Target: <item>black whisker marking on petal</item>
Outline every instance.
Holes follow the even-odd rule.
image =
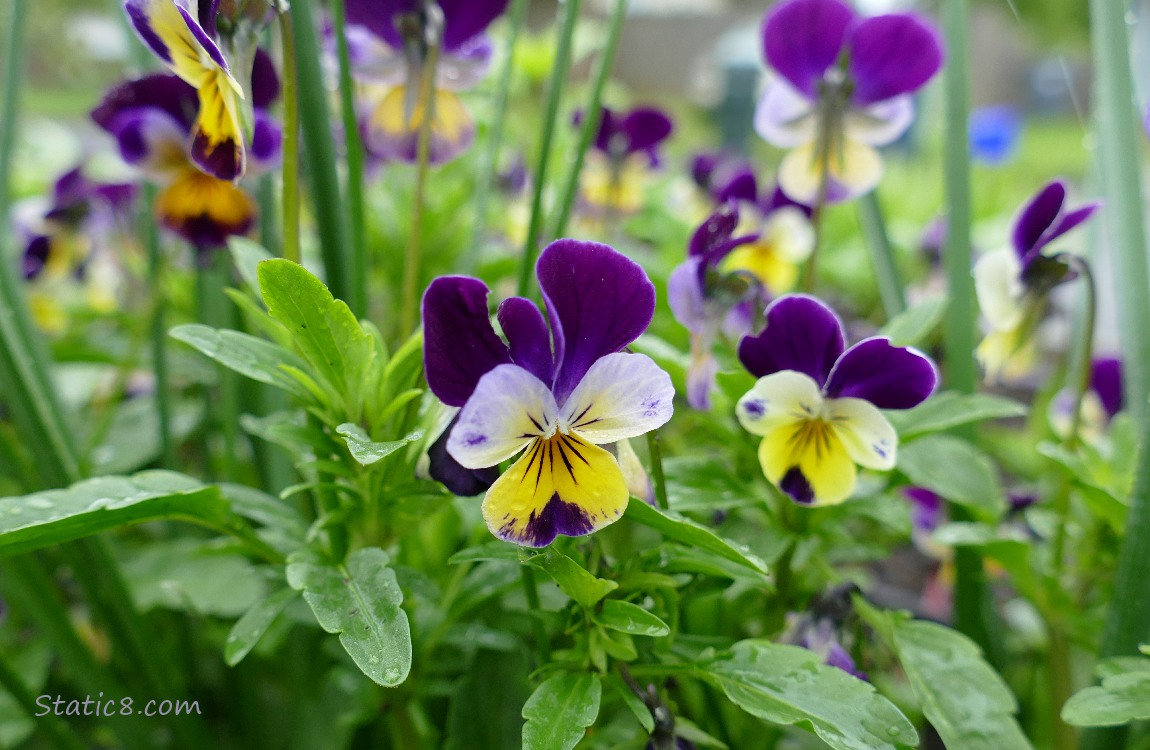
[[[528,418],[539,432],[543,432],[543,427],[540,422],[535,420],[529,413]]]
[[[539,449],[540,455],[540,461],[537,469],[537,473],[535,483],[535,491],[537,493],[540,485],[543,466],[542,451],[545,447],[549,452],[550,446],[549,442],[544,441]]]
[[[556,446],[560,454],[560,456],[572,481],[576,485],[578,485],[578,481],[575,475],[573,465],[566,455],[564,448],[566,441],[562,436],[556,445]]]
[[[525,468],[522,481],[524,481],[529,474],[532,466],[539,455],[539,440],[534,441],[529,449],[530,453],[528,465]],[[536,489],[538,486],[538,478],[536,484]]]
[[[563,435],[563,440],[576,456],[588,466],[590,466],[588,459],[582,455],[582,454],[576,446],[575,440]]]
[[[572,423],[578,423],[587,413],[594,405],[594,401],[586,407],[586,408],[571,420]]]

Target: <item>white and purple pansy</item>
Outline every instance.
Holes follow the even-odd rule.
[[[933,362],[915,349],[893,346],[886,337],[867,338],[846,349],[843,324],[831,309],[813,297],[791,294],[773,302],[766,310],[767,326],[759,335],[745,337],[739,345],[739,360],[759,381],[738,402],[735,413],[746,430],[763,438],[757,455],[766,478],[796,502],[806,506],[839,504],[849,498],[856,487],[858,467],[886,471],[895,466],[898,436],[880,409],[908,409],[922,402],[934,392],[939,378]]]
[[[978,347],[977,354],[987,378],[993,380],[1013,370],[1019,353],[1024,351],[1041,314],[1047,295],[1052,288],[1077,276],[1066,256],[1050,255],[1044,252],[1050,243],[1089,219],[1100,206],[1095,202],[1070,210],[1066,208],[1066,185],[1060,181],[1053,181],[1045,186],[1023,206],[1014,222],[1011,245],[983,255],[974,267],[975,288],[980,308],[989,331]]]
[[[622,351],[647,329],[653,315],[656,291],[640,266],[605,244],[564,239],[550,244],[541,254],[535,269],[548,315],[526,298],[512,297],[501,302],[496,315],[506,341],[492,327],[487,307],[488,287],[478,279],[460,276],[439,277],[428,287],[423,300],[425,370],[430,389],[446,404],[462,408],[446,442],[446,452],[465,469],[481,470],[520,455],[484,495],[483,514],[489,528],[498,537],[524,546],[545,547],[559,534],[578,537],[608,525],[621,516],[629,500],[628,484],[616,458],[601,446],[645,434],[670,420],[674,391],[669,376],[645,355]]]
[[[429,161],[434,165],[452,160],[468,148],[475,138],[475,124],[456,92],[475,87],[487,73],[493,51],[484,30],[507,8],[507,0],[346,0],[347,32],[353,70],[362,83],[382,89],[364,123],[364,143],[372,154],[384,160],[416,162],[421,124],[430,117]],[[421,100],[421,78],[432,59],[428,51],[433,43],[439,47],[433,72],[434,88],[429,101]]]
[[[911,14],[891,14],[862,19],[842,0],[788,0],[773,7],[763,23],[763,41],[766,60],[779,76],[765,91],[755,112],[755,129],[770,144],[790,150],[780,166],[779,182],[790,197],[809,205],[852,198],[872,190],[881,178],[882,166],[876,147],[891,143],[909,128],[914,114],[912,94],[927,83],[940,68],[944,57],[938,33],[929,23]]]

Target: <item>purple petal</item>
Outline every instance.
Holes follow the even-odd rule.
[[[763,31],[764,50],[768,64],[806,96],[813,99],[817,96],[817,86],[827,69],[835,63],[842,49],[848,30],[856,18],[849,6],[837,0],[790,0],[774,7],[765,20]]]
[[[580,505],[562,500],[559,494],[555,493],[537,516],[527,523],[522,539],[498,534],[501,538],[534,548],[544,547],[552,543],[559,534],[575,537],[587,534],[596,527]]]
[[[270,55],[261,48],[257,48],[254,57],[251,78],[251,84],[252,106],[257,109],[265,109],[269,107],[278,99],[281,89],[279,77]]]
[[[26,246],[22,258],[22,271],[24,280],[31,280],[39,276],[46,264],[51,253],[51,241],[49,237],[44,235],[34,235]]]
[[[443,36],[443,50],[449,52],[461,48],[469,41],[481,33],[498,17],[505,11],[509,0],[439,0],[439,4],[444,14],[445,24]]]
[[[731,200],[719,206],[693,234],[688,247],[688,257],[707,257],[718,247],[731,238],[739,222],[739,212],[737,204]]]
[[[460,497],[471,497],[481,494],[487,490],[500,475],[499,466],[477,469],[467,469],[457,462],[447,451],[447,441],[458,419],[458,414],[448,427],[428,449],[429,464],[429,474],[432,479],[441,483],[453,494]]]
[[[798,504],[808,506],[813,505],[815,501],[814,491],[809,482],[797,466],[790,468],[780,481],[779,488]]]
[[[825,658],[824,663],[829,666],[835,667],[859,679],[867,680],[866,673],[858,670],[853,659],[841,644],[837,642],[833,642],[829,644]]]
[[[228,70],[228,64],[213,40],[185,8],[177,6],[179,11],[192,35],[208,54],[211,59],[224,70]],[[169,1],[174,3],[174,0]]]
[[[191,168],[161,192],[157,200],[156,209],[162,225],[182,237],[198,250],[216,249],[225,246],[229,237],[246,234],[254,223],[258,210],[252,198],[230,181],[218,179]]]
[[[424,365],[429,387],[440,400],[451,406],[463,406],[474,390],[481,377],[498,365],[512,363],[507,347],[491,327],[487,303],[489,289],[481,280],[462,276],[447,276],[434,279],[425,292],[422,303],[424,338]]]
[[[713,174],[726,157],[720,152],[703,152],[695,155],[692,159],[690,168],[693,181],[700,188],[709,192],[711,190]]]
[[[418,4],[418,0],[345,0],[346,21],[350,25],[360,25],[365,27],[392,47],[399,48],[403,47],[403,41],[395,26],[395,15],[413,12]]]
[[[246,167],[246,152],[242,141],[229,138],[214,143],[198,126],[193,132],[190,153],[193,162],[204,172],[222,180],[237,181],[243,174]]]
[[[859,106],[865,106],[915,91],[927,83],[940,69],[943,58],[942,46],[937,32],[932,25],[911,14],[892,14],[869,18],[861,22],[851,34],[850,75],[855,85],[852,101]]]
[[[111,121],[127,109],[156,108],[166,112],[189,132],[199,109],[198,95],[194,88],[173,74],[164,73],[149,75],[138,79],[126,81],[107,91],[99,105],[91,113],[92,119],[102,128],[111,132]]]
[[[218,38],[218,32],[216,19],[218,10],[219,0],[199,0],[198,5],[198,22],[208,35],[214,38]]]
[[[756,336],[743,337],[738,349],[739,359],[751,374],[759,377],[786,370],[791,370],[806,374],[819,384],[824,384],[845,347],[845,337],[842,323],[831,309],[815,298],[803,295],[788,295],[773,302],[766,310],[767,327]]]
[[[611,154],[611,142],[619,128],[617,116],[612,110],[605,106],[601,108],[600,121],[594,143],[596,149],[606,154]],[[581,111],[576,113],[575,122],[576,126],[580,125],[585,114]]]
[[[188,133],[186,128],[161,109],[149,108],[140,108],[122,112],[108,123],[108,130],[116,139],[121,157],[126,163],[139,167],[151,176],[161,179],[173,169],[181,167],[187,163],[186,153]]]
[[[861,398],[883,409],[908,409],[920,403],[933,393],[938,383],[938,373],[932,361],[924,355],[910,348],[892,346],[887,338],[876,337],[859,342],[846,351],[835,365],[826,384],[825,393],[829,398]]]
[[[103,183],[95,185],[94,195],[105,202],[112,210],[126,210],[135,199],[138,192],[138,186],[132,183]]]
[[[1090,386],[1098,395],[1109,416],[1112,417],[1122,410],[1124,403],[1122,367],[1121,359],[1114,357],[1100,357],[1093,360],[1091,367],[1091,373]]]
[[[972,112],[969,119],[969,128],[972,157],[991,165],[1001,165],[1010,159],[1017,150],[1023,124],[1022,117],[1019,109],[1011,105],[992,105],[977,109]]]
[[[626,134],[628,146],[627,153],[635,153],[641,151],[650,151],[671,135],[673,124],[669,117],[662,111],[651,107],[641,107],[633,110],[626,116],[620,124],[620,130]]]
[[[760,206],[765,214],[769,214],[781,208],[793,207],[799,210],[810,219],[813,213],[812,208],[805,204],[795,201],[785,194],[781,187],[776,186],[768,199]]]
[[[166,62],[171,63],[172,57],[168,47],[152,27],[146,7],[150,3],[146,0],[127,0],[124,5],[125,10],[133,27],[144,43],[159,57]]]
[[[81,167],[76,167],[66,172],[58,178],[53,187],[54,202],[58,206],[74,203],[81,200],[85,200],[90,194],[92,185],[83,174]]]
[[[1045,246],[1050,242],[1073,229],[1091,217],[1101,206],[1097,201],[1081,207],[1061,216],[1057,221],[1041,238],[1035,250]]]
[[[722,176],[724,181],[715,185],[714,197],[718,201],[739,200],[757,204],[758,196],[758,187],[757,180],[752,169],[749,164],[739,164]]]
[[[281,126],[263,110],[255,110],[253,132],[248,154],[251,162],[249,174],[261,173],[276,166],[281,158],[283,134]]]
[[[712,405],[710,395],[715,386],[716,375],[719,369],[718,363],[710,351],[703,351],[692,357],[686,373],[687,385],[687,400],[691,408],[702,411],[709,411]]]
[[[940,497],[932,491],[922,487],[912,486],[903,489],[903,494],[912,504],[912,523],[916,530],[931,532],[939,526],[943,518],[943,505]]]
[[[498,308],[497,317],[504,334],[507,339],[512,361],[546,383],[551,383],[554,374],[550,335],[545,319],[536,304],[527,299],[519,297],[512,297],[503,301]]]
[[[607,245],[561,238],[544,249],[536,265],[536,272],[551,324],[557,368],[554,389],[556,401],[561,405],[593,363],[601,357],[621,350],[643,333],[652,320],[655,302],[654,286],[641,266]]]
[[[1043,187],[1028,203],[1024,205],[1014,223],[1013,238],[1013,246],[1020,259],[1024,258],[1038,246],[1045,232],[1056,220],[1062,209],[1066,194],[1065,184],[1056,180]]]
[[[700,268],[703,264],[703,259],[696,256],[689,259],[675,268],[669,276],[667,284],[667,299],[673,315],[677,322],[693,333],[702,333],[709,324],[703,286],[700,279]]]

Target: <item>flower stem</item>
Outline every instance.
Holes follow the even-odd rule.
[[[166,311],[167,301],[163,285],[165,268],[159,233],[151,207],[155,194],[155,187],[148,185],[143,190],[144,204],[139,217],[147,254],[149,287],[152,295],[151,351],[154,380],[157,425],[160,441],[160,466],[174,469],[176,460],[171,429],[170,387],[166,353]]]
[[[601,118],[601,103],[604,90],[612,71],[628,5],[628,0],[616,0],[611,19],[607,37],[598,61],[593,84],[584,113],[578,145],[567,178],[558,208],[559,212],[552,235],[557,238],[565,235],[578,190],[580,177],[586,153],[598,131]],[[615,196],[614,189],[609,195]],[[613,173],[613,182],[617,179]]]
[[[544,622],[539,618],[540,608],[540,602],[533,568],[526,564],[521,564],[521,579],[530,612],[538,654],[539,667],[546,665],[550,660],[550,648],[549,639]]]
[[[494,118],[489,137],[488,148],[482,161],[476,185],[476,209],[472,252],[465,257],[465,265],[473,265],[485,239],[488,204],[498,168],[500,152],[504,134],[512,74],[514,70],[514,52],[524,24],[528,0],[512,0],[509,12],[509,27],[505,57],[498,78],[498,84],[494,102]]]
[[[656,501],[660,509],[669,509],[669,504],[660,443],[657,430],[652,430],[647,433],[648,450],[655,490]]]
[[[425,204],[427,174],[429,170],[431,129],[434,116],[435,76],[441,41],[441,34],[437,32],[434,36],[434,42],[428,46],[427,55],[420,79],[419,103],[415,107],[422,118],[419,123],[415,180],[412,215],[412,226],[405,258],[403,284],[403,303],[400,336],[404,338],[413,332],[419,322],[419,289],[422,227]]]
[[[282,204],[283,238],[282,257],[295,262],[300,262],[300,206],[299,183],[299,107],[297,62],[292,13],[286,9],[278,13],[283,61],[283,85],[284,115],[282,162]]]
[[[363,315],[368,314],[367,283],[371,276],[366,248],[365,231],[365,215],[363,185],[364,179],[364,151],[355,107],[354,84],[352,77],[348,43],[345,32],[346,22],[346,0],[332,0],[331,7],[333,30],[336,39],[339,64],[339,85],[347,172],[346,179],[346,193],[349,221],[350,260],[352,268],[349,307]]]
[[[227,481],[238,481],[240,462],[237,454],[239,414],[238,377],[230,368],[215,364],[219,380],[215,395],[210,390],[205,394],[207,414],[215,417],[208,420],[214,430],[218,430],[223,442],[220,476]],[[204,262],[208,265],[197,268],[197,295],[200,321],[214,328],[234,328],[234,316],[231,303],[223,292],[228,285],[231,271],[230,258],[224,250],[207,250],[211,255]],[[211,455],[211,442],[204,446],[210,463]]]
[[[876,189],[861,197],[858,202],[859,218],[871,259],[885,313],[888,320],[905,310],[907,306],[905,290],[894,255]]]
[[[562,23],[560,27],[558,43],[554,65],[552,69],[546,114],[535,175],[530,221],[524,245],[517,290],[518,296],[528,296],[531,276],[538,250],[537,243],[542,226],[543,214],[542,199],[547,177],[559,107],[570,66],[574,34],[580,10],[581,0],[565,0]]]

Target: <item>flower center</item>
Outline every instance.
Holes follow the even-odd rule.
[[[820,417],[805,419],[798,422],[793,433],[788,440],[791,452],[791,464],[797,465],[802,457],[813,452],[816,460],[820,460],[831,452],[833,443],[836,439],[832,424]]]

